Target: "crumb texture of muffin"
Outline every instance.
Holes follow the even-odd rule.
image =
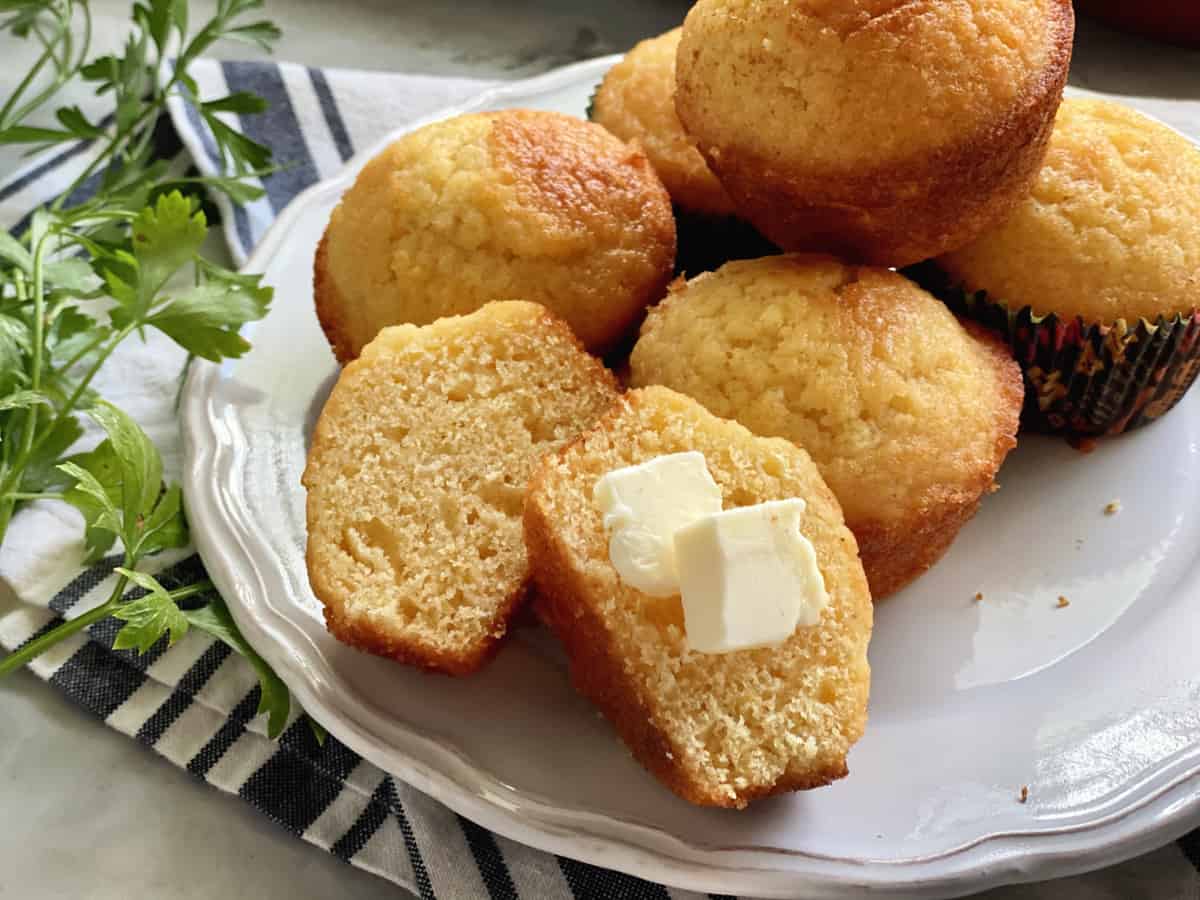
[[[614,725],[637,759],[677,794],[696,804],[742,808],[758,796],[822,786],[847,774],[846,754],[865,729],[870,672],[866,653],[874,612],[853,535],[845,528],[838,503],[806,453],[785,440],[756,437],[741,425],[714,417],[694,401],[663,387],[628,392],[596,426],[558,453],[547,456],[531,483],[525,514],[525,532],[536,583],[535,609],[566,647],[573,683]],[[727,509],[798,496],[807,502],[801,529],[814,546],[830,601],[817,625],[799,629],[781,646],[710,655],[688,649],[680,597],[652,598],[621,582],[610,560],[601,513],[591,497],[596,480],[610,471],[666,454],[694,450],[703,453]]]
[[[679,121],[675,108],[675,62],[682,29],[678,28],[641,42],[608,72],[593,97],[592,119],[622,139],[640,144],[676,205],[691,212],[717,216],[731,215],[735,211],[732,202]]]
[[[315,262],[314,287],[318,316],[340,362],[351,360],[385,326],[401,323],[426,324],[444,316],[466,314],[491,301],[517,299],[540,303],[567,321],[590,351],[603,353],[637,325],[647,305],[658,300],[673,271],[675,232],[669,196],[644,154],[593,123],[557,113],[523,110],[506,111],[464,115],[431,124],[402,137],[368,162],[331,217]]]
[[[964,327],[938,300],[901,275],[884,269],[851,266],[826,257],[795,254],[730,264],[686,283],[676,282],[666,300],[650,313],[631,358],[631,385],[661,384],[695,398],[714,414],[735,419],[757,434],[785,437],[808,451],[843,508],[847,524],[856,535],[873,595],[878,601],[918,576],[942,555],[989,489],[1006,454],[1015,445],[1023,394],[1020,370],[1001,343],[980,329]]]
[[[406,325],[387,328],[342,372],[317,422],[303,482],[307,490],[307,563],[312,589],[324,605],[327,627],[339,640],[376,654],[449,674],[467,674],[488,660],[527,589],[528,567],[522,537],[522,507],[527,482],[540,456],[559,447],[593,422],[617,399],[613,377],[580,347],[567,325],[530,302],[498,302],[467,316],[441,319],[425,327]]]
[[[1069,98],[1061,106],[1044,165],[1029,196],[1008,219],[967,246],[939,258],[937,265],[970,291],[987,290],[989,298],[1014,310],[1030,306],[1035,314],[1079,317],[1090,323],[1106,324],[1143,317],[1152,323],[1159,317],[1187,313],[1200,304],[1200,148],[1177,132],[1123,105],[1101,100]]]
[[[1028,188],[1039,164],[1066,78],[1075,23],[1070,0],[699,0],[686,17],[678,53],[676,105],[679,117],[743,215],[784,249],[834,252],[855,260],[888,265],[911,264],[961,245],[1007,213]]]

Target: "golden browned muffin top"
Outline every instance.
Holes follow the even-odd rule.
[[[677,205],[692,211],[716,215],[733,214],[732,202],[684,130],[675,111],[675,60],[682,29],[676,28],[659,36],[640,42],[606,74],[593,99],[592,119],[624,140],[639,142]]]
[[[919,156],[928,151],[987,141],[989,131],[1040,95],[1069,57],[1073,21],[1069,0],[700,0],[686,18],[678,59],[677,105],[684,125],[703,141],[703,149],[736,147],[772,165],[803,159],[810,168],[841,174]]]
[[[443,316],[468,313],[493,300],[520,299],[541,303],[568,321],[589,350],[603,350],[621,338],[637,321],[646,305],[657,300],[672,269],[675,245],[674,223],[668,195],[644,155],[595,124],[558,113],[508,109],[502,112],[465,115],[434,123],[400,138],[368,163],[331,217],[323,253],[318,256],[317,301],[322,321],[343,358],[352,357],[384,326],[404,322],[424,324]]]
[[[632,385],[662,384],[696,398],[717,416],[734,418],[758,434],[787,437],[809,452],[841,503],[848,523],[904,521],[946,503],[974,502],[991,481],[1015,434],[1022,398],[1019,370],[998,347],[971,335],[939,301],[902,276],[885,269],[848,266],[830,258],[795,254],[734,263],[673,288],[668,298],[650,313],[631,358]]]
[[[972,290],[987,290],[993,298],[1017,309],[1031,305],[1036,313],[1080,316],[1093,323],[1188,312],[1200,302],[1200,148],[1171,129],[1124,106],[1100,100],[1068,98],[1060,108],[1046,161],[1031,195],[1007,221],[964,248],[938,259],[942,267]]]

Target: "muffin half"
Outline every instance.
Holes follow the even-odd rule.
[[[1154,420],[1178,402],[1200,371],[1200,325],[1196,313],[1200,288],[1200,148],[1171,129],[1120,104],[1090,99],[1068,99],[1061,107],[1047,157],[1030,195],[1006,221],[916,274],[961,311],[996,329],[1009,343],[1025,373],[1028,389],[1025,420],[1033,428],[1084,435],[1114,434]]]
[[[826,0],[700,0],[687,15],[678,52],[676,105],[679,117],[743,215],[783,249],[831,252],[853,260],[884,265],[909,265],[960,246],[1005,216],[1028,190],[1040,163],[1067,76],[1074,25],[1071,0],[854,0],[838,4]]]
[[[333,213],[315,260],[314,289],[318,316],[340,362],[350,361],[385,326],[402,323],[426,324],[444,316],[470,313],[489,301],[517,299],[540,303],[567,321],[589,350],[600,353],[616,345],[639,321],[647,305],[658,300],[673,270],[676,233],[668,195],[642,152],[625,144],[600,126],[558,113],[522,110],[465,115],[440,121],[405,135],[369,162]]]
[[[496,650],[525,595],[530,572],[522,539],[521,515],[526,484],[542,455],[556,449],[594,421],[618,398],[612,377],[597,360],[583,351],[565,323],[536,304],[498,301],[466,316],[445,318],[426,326],[396,326],[383,330],[341,374],[318,419],[303,478],[307,494],[307,567],[313,591],[323,604],[327,628],[339,640],[369,652],[436,671],[460,675],[479,669]]]
[[[735,419],[757,434],[786,437],[808,451],[841,504],[847,524],[856,537],[873,596],[877,601],[909,583],[940,558],[994,484],[995,474],[1015,442],[1022,399],[1020,372],[1001,343],[976,326],[965,327],[935,298],[894,271],[849,266],[827,257],[789,255],[728,264],[716,272],[673,286],[668,298],[649,314],[631,359],[632,385],[661,384],[693,397],[717,415]]]
[[[531,482],[524,515],[525,535],[537,589],[534,609],[566,647],[573,684],[609,718],[636,758],[675,793],[696,804],[741,808],[761,796],[823,786],[847,774],[847,753],[865,729],[870,675],[867,651],[874,616],[862,566],[836,501],[805,451],[784,440],[757,437],[739,424],[717,418],[691,399],[660,387],[629,391],[589,430],[559,452],[546,455]],[[800,626],[781,644],[718,654],[699,652],[689,644],[680,596],[650,597],[622,580],[611,562],[608,537],[593,493],[597,480],[612,470],[682,451],[699,451],[720,490],[725,510],[794,497],[805,501],[803,532],[812,543],[829,601],[815,625]]]

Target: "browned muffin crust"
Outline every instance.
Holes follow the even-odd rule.
[[[620,343],[639,323],[646,307],[658,300],[673,271],[676,231],[668,194],[642,151],[619,140],[599,125],[553,112],[513,109],[444,119],[405,135],[368,162],[332,214],[314,263],[314,290],[319,319],[340,362],[352,360],[382,327],[407,322],[425,325],[443,316],[468,314],[490,301],[519,299],[539,303],[567,321],[589,350],[600,355]]]
[[[531,504],[526,511],[526,540],[531,559],[538,560],[533,608],[538,617],[562,643],[570,662],[570,678],[576,690],[596,705],[613,726],[636,759],[675,794],[692,803],[707,806],[740,808],[761,797],[825,786],[849,774],[845,761],[805,774],[786,774],[770,787],[758,786],[742,792],[736,800],[714,790],[706,790],[680,767],[671,743],[656,726],[650,712],[623,674],[623,661],[612,645],[609,634],[593,611],[574,600],[589,589],[565,563],[566,552],[556,545],[555,526],[540,507]]]
[[[860,554],[875,600],[883,599],[905,587],[932,567],[947,551],[960,531],[977,512],[984,496],[996,489],[993,472],[980,472],[975,482],[957,488],[957,499],[947,496],[945,504],[916,513],[905,523],[901,524],[864,520],[848,523],[858,542]],[[1014,365],[1008,347],[993,332],[970,321],[960,320],[962,324],[985,348],[995,371],[1000,399],[998,407],[1005,414],[995,433],[994,460],[1003,460],[1015,446],[1020,414],[1024,399],[1024,384],[1019,367]]]
[[[313,283],[314,302],[318,321],[324,332],[336,359],[341,365],[345,365],[357,357],[357,348],[346,332],[341,319],[341,312],[345,307],[345,300],[338,294],[336,283],[330,276],[328,266],[328,230],[319,241],[314,258]]]
[[[1075,22],[1070,0],[1053,0],[1047,25],[1052,35],[1052,51],[1045,65],[1028,80],[1013,102],[954,140],[904,156],[868,161],[847,158],[841,166],[815,161],[799,166],[758,153],[751,141],[726,140],[721,144],[707,138],[713,100],[690,74],[704,45],[690,40],[687,22],[678,60],[677,112],[741,213],[768,238],[785,249],[830,252],[853,261],[898,267],[919,262],[962,245],[1007,216],[1029,191],[1043,158],[1068,74]],[[889,5],[888,13],[855,30],[864,31],[872,26],[893,30],[930,7],[930,0]]]
[[[651,312],[631,357],[630,385],[661,384],[695,398],[715,414],[734,418],[758,434],[786,437],[810,453],[842,505],[848,527],[854,532],[874,599],[880,600],[914,580],[940,558],[991,487],[998,468],[1015,443],[1024,391],[1020,371],[1003,342],[982,327],[957,321],[941,302],[897,273],[882,269],[850,266],[828,257],[794,254],[728,264],[717,272],[672,284],[668,297]]]

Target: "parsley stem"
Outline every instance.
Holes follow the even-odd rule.
[[[17,501],[50,500],[60,500],[64,499],[64,495],[59,492],[13,492],[5,495],[5,499],[9,499]]]
[[[113,591],[105,602],[73,619],[67,621],[40,637],[25,644],[0,661],[0,678],[22,667],[30,661],[72,635],[107,617],[119,603],[129,582],[128,576],[120,575]]]
[[[0,111],[0,129],[5,129],[20,122],[37,104],[42,95],[32,101],[13,115],[17,103],[28,89],[45,64],[54,57],[49,49],[44,49],[42,53],[26,75],[14,90]],[[52,84],[43,94],[51,93],[58,88]]]
[[[58,197],[50,207],[50,211],[58,213],[62,209],[66,201],[95,173],[102,163],[113,163],[117,157],[120,146],[146,124],[148,118],[156,117],[161,107],[161,96],[155,96],[131,124],[123,128],[118,128],[111,136],[105,148],[96,156]]]
[[[8,526],[15,508],[16,501],[7,499],[0,499],[0,545],[2,545]]]
[[[89,341],[67,361],[58,367],[58,371],[65,374],[69,372],[77,364],[100,344],[105,340],[106,336],[105,332],[99,332],[93,339]]]
[[[56,416],[38,439],[20,453],[10,466],[9,474],[0,485],[0,497],[5,497],[17,487],[25,467],[31,458],[54,433],[57,429],[75,410],[80,399],[104,363],[116,347],[136,328],[132,323],[111,336],[107,346],[98,354],[96,359],[67,401],[61,405]],[[9,504],[0,501],[0,545],[3,542],[8,522],[12,511]]]
[[[43,52],[0,110],[0,130],[19,124],[53,97],[69,81],[75,76],[84,63],[90,50],[93,28],[92,16],[86,1],[78,6],[83,15],[82,36],[76,51],[72,26],[76,4],[72,2],[53,5],[52,13],[56,19],[53,36],[47,37],[39,26],[33,25],[30,30],[43,46]],[[35,95],[19,107],[17,105],[32,85],[36,77],[48,62],[53,62],[55,71],[54,77]],[[61,60],[54,52],[61,47]]]
[[[215,589],[213,583],[207,579],[203,579],[190,585],[167,592],[172,600],[177,603],[188,598],[210,592]]]
[[[39,240],[34,251],[32,269],[33,282],[32,289],[34,308],[34,328],[30,385],[33,391],[40,390],[43,349],[45,338],[44,256],[50,233],[48,230]],[[35,404],[27,409],[22,428],[22,451],[17,460],[26,459],[32,455],[35,444],[39,407]],[[16,487],[15,479],[20,477],[24,467],[24,463],[18,463],[4,480],[2,493],[6,494]],[[0,542],[3,538],[15,504],[6,501],[4,509],[0,516]]]
[[[52,233],[49,229],[39,240],[33,254],[32,291],[35,308],[31,380],[31,387],[35,392],[41,388],[41,374],[45,335],[44,259],[48,243]],[[32,407],[31,413],[36,412],[36,407]],[[29,421],[34,422],[32,414]]]

